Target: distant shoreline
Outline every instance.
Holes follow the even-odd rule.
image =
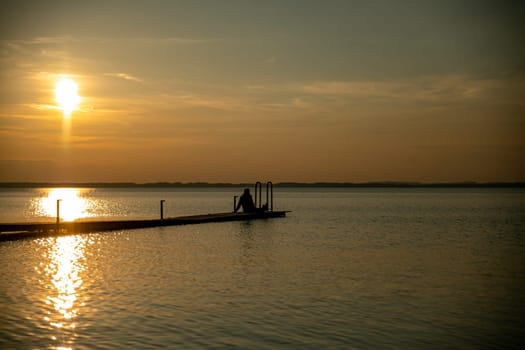
[[[368,182],[362,183],[340,182],[315,182],[311,183],[293,182],[279,182],[272,184],[276,187],[301,188],[525,188],[525,182],[490,182],[486,183],[476,182],[425,183],[413,182]],[[251,187],[255,183],[223,183],[191,182],[187,183],[179,182],[131,183],[133,182],[109,182],[77,183],[65,182],[61,183],[47,182],[0,182],[0,188],[46,188],[69,187],[98,188],[207,188],[230,187]]]

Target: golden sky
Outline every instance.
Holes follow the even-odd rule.
[[[512,1],[286,1],[15,1],[0,2],[0,181],[139,182],[175,182],[332,181],[336,182],[401,181],[443,182],[450,181],[525,181],[524,151],[525,147],[525,4]],[[57,82],[67,77],[77,84],[80,103],[67,117],[54,96]]]

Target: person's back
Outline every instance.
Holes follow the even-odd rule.
[[[242,205],[243,211],[244,212],[252,212],[256,211],[255,205],[253,201],[253,199],[250,193],[248,188],[246,188],[241,196],[235,210],[236,213]]]

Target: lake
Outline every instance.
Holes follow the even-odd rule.
[[[525,190],[519,189],[460,188],[274,188],[274,210],[292,210],[285,218],[143,229],[0,242],[0,349],[226,348],[279,349],[519,349],[525,341],[523,316],[525,312]],[[0,189],[0,222],[55,221],[58,198],[62,219],[158,218],[160,200],[164,199],[164,216],[173,216],[232,211],[233,196],[241,194],[242,188],[101,188],[93,189]]]

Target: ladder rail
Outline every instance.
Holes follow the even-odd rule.
[[[268,181],[266,185],[266,204],[268,205],[268,209],[269,211],[273,211],[273,183],[270,181]]]
[[[262,204],[261,205],[262,199],[261,200],[262,190],[262,183],[259,181],[258,180],[255,184],[255,194],[254,192],[255,199],[255,203],[254,203],[256,208],[261,208]]]

